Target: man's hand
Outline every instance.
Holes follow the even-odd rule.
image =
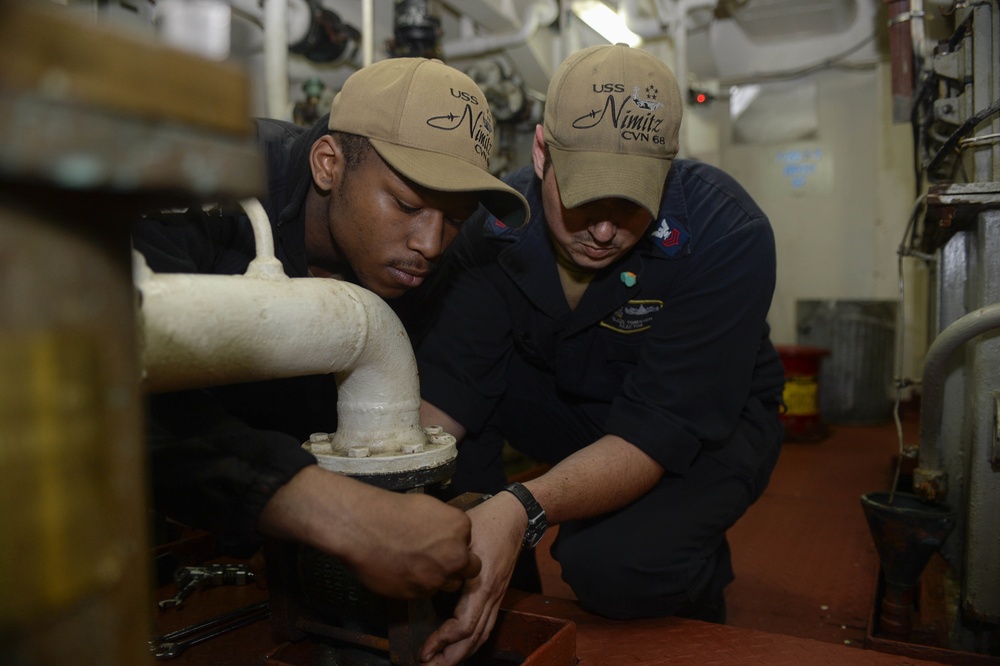
[[[517,499],[508,493],[501,493],[468,512],[473,524],[472,549],[482,559],[482,570],[478,576],[467,582],[456,608],[454,617],[446,621],[425,641],[420,652],[422,662],[431,666],[450,666],[458,663],[478,650],[487,639],[495,624],[501,602],[513,573],[520,551],[521,543],[527,524],[527,516]]]
[[[464,512],[426,495],[394,493],[312,466],[304,469],[274,495],[262,513],[257,527],[264,535],[300,541],[345,561],[368,589],[380,595],[405,599],[429,596],[438,590],[456,592],[467,579],[475,577],[481,569],[480,559],[470,551],[471,522]]]

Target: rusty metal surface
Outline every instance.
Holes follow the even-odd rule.
[[[315,637],[321,637],[379,651],[385,653],[390,653],[390,643],[388,639],[361,632],[306,619],[300,619],[296,625],[303,631]]]
[[[964,652],[947,648],[950,620],[948,593],[946,589],[950,584],[946,579],[954,578],[949,563],[937,552],[932,558],[921,578],[918,593],[917,612],[914,616],[913,633],[904,641],[889,637],[882,629],[882,603],[886,587],[882,572],[878,574],[877,591],[871,607],[864,644],[866,648],[882,652],[932,661],[955,666],[1000,666],[1000,657]]]
[[[956,206],[960,205],[1000,207],[1000,182],[974,182],[972,183],[954,183],[946,185],[934,185],[929,188],[927,200],[929,206]]]
[[[440,625],[440,620],[430,599],[417,599],[406,601],[396,601],[388,603],[388,622],[389,652],[392,663],[402,666],[417,666],[421,663],[419,651],[425,640]]]
[[[927,208],[920,234],[920,249],[925,252],[932,252],[945,245],[955,232],[975,225],[978,215],[983,211],[1000,207],[1000,182],[972,182],[963,183],[936,184],[929,187],[926,200]]]
[[[953,528],[958,516],[957,512],[941,505],[924,504],[916,495],[905,493],[872,492],[864,495],[861,500],[880,558],[881,566],[887,583],[882,602],[881,626],[884,632],[893,638],[904,640],[911,635],[914,594],[920,575],[933,554],[940,548],[944,539]]]

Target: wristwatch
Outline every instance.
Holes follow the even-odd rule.
[[[522,548],[527,549],[532,549],[538,544],[548,527],[547,518],[545,512],[528,489],[520,483],[510,483],[503,490],[511,493],[521,502],[528,516],[528,525],[522,541]]]

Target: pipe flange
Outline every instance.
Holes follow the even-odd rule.
[[[456,439],[435,425],[424,429],[426,437],[423,445],[407,445],[401,450],[374,454],[366,447],[353,447],[342,453],[334,452],[330,435],[323,433],[313,434],[303,446],[316,456],[319,466],[325,470],[365,480],[381,487],[394,488],[418,487],[447,480],[454,474],[457,457]]]

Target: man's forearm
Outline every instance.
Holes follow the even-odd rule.
[[[550,524],[590,517],[607,513],[627,505],[645,494],[654,487],[663,475],[663,468],[645,453],[622,438],[607,434],[599,440],[567,457],[542,476],[525,483],[545,511]]]
[[[349,548],[336,540],[345,538],[345,523],[351,516],[347,504],[356,500],[358,489],[354,480],[327,472],[314,465],[304,469],[275,493],[262,512],[257,529],[266,536],[297,541],[311,545],[334,554],[343,555]]]
[[[439,590],[454,591],[467,579],[477,575],[481,566],[479,558],[470,552],[471,522],[464,512],[427,495],[392,492],[312,466],[304,469],[276,493],[262,513],[258,528],[264,535],[306,543],[340,559],[350,566],[363,584],[376,593],[395,598],[411,598],[429,595]]]
[[[653,488],[663,475],[663,468],[649,456],[626,440],[613,435],[606,435],[592,444],[572,454],[543,475],[525,484],[545,511],[550,524],[604,514],[622,507],[637,499]],[[422,426],[439,425],[461,442],[466,433],[465,428],[446,413],[427,401],[422,401],[420,410]]]

